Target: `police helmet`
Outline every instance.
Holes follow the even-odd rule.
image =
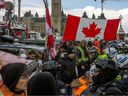
[[[114,47],[114,45],[113,41],[110,41],[107,43],[107,47]]]
[[[94,72],[95,72],[93,76],[92,77],[93,82],[96,84],[104,84],[109,82],[115,80],[115,79],[119,73],[119,69],[117,64],[111,59],[105,58],[101,58],[97,59],[96,63],[95,61],[96,68]]]
[[[120,69],[128,69],[128,55],[122,54],[118,54],[118,56],[117,54],[115,58],[112,59],[118,64],[118,65]]]
[[[30,60],[25,69],[23,73],[24,75],[28,75],[26,74],[31,75],[35,70],[36,72],[37,67],[38,69],[39,63],[38,62]]]
[[[106,54],[107,54],[109,58],[113,58],[116,54],[117,56],[117,50],[116,49],[112,47],[109,47],[104,50]]]
[[[40,70],[44,71],[45,69],[45,71],[48,70],[56,69],[58,66],[58,64],[54,61],[48,61],[46,62],[45,62],[41,65],[39,67]]]
[[[44,62],[44,63],[40,65],[38,70],[42,72],[47,71],[51,73],[52,73],[53,76],[56,76],[57,75],[57,71],[58,71],[60,66],[59,66],[57,62],[53,61],[46,61],[48,62]]]
[[[98,58],[95,64],[95,65],[100,67],[104,70],[105,69],[109,69],[114,71],[118,71],[118,65],[116,64],[117,63],[112,60],[113,59],[104,58]]]
[[[98,49],[94,46],[93,45],[90,49],[90,52],[98,52]]]

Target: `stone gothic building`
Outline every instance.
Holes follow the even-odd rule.
[[[65,25],[66,19],[66,13],[65,15],[61,6],[61,0],[52,0],[52,3],[51,8],[52,6],[51,12],[52,10],[51,15],[51,19],[53,28],[53,32],[54,34],[59,33],[60,36],[61,34],[62,36]],[[29,30],[31,31],[40,32],[45,32],[45,16],[41,17],[38,16],[38,13],[37,13],[33,16],[31,13],[31,11],[28,12],[27,11],[21,19],[21,22],[27,25]]]

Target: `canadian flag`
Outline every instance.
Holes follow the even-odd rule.
[[[54,45],[54,37],[52,32],[52,28],[50,16],[49,11],[47,4],[47,1],[43,0],[45,5],[45,10],[46,14],[45,12],[46,16],[46,26],[47,40],[47,45],[49,50],[52,57],[53,59],[56,55],[56,53]]]
[[[4,8],[4,0],[0,0],[0,9],[3,8]]]
[[[63,39],[65,41],[73,40],[80,41],[85,38],[86,39],[97,37],[100,37],[98,38],[108,41],[115,40],[117,39],[116,35],[117,37],[117,32],[120,20],[121,19],[113,19],[109,20],[103,19],[95,19],[81,18],[76,16],[70,15],[68,15],[68,16],[65,29]]]

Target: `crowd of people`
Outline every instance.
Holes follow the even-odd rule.
[[[0,96],[26,96],[59,95],[72,95],[76,96],[87,95],[127,95],[128,91],[128,46],[126,42],[117,40],[115,41],[109,41],[109,42],[101,40],[99,41],[97,37],[95,40],[84,40],[77,42],[79,41],[60,42],[60,43],[56,45],[57,54],[55,58],[51,58],[53,59],[49,61],[47,51],[46,49],[43,54],[40,53],[35,51],[31,51],[27,52],[24,50],[20,50],[19,53],[20,53],[18,57],[27,59],[28,61],[29,62],[25,63],[18,62],[2,65],[2,62],[0,62],[1,67],[0,72]]]

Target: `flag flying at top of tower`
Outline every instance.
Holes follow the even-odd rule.
[[[86,39],[98,37],[101,39],[108,41],[115,40],[117,39],[117,32],[120,20],[121,19],[113,19],[109,20],[103,19],[95,19],[81,18],[76,16],[70,15],[68,15],[68,16],[65,29],[63,39],[65,41],[73,40],[80,41],[85,38]]]
[[[4,0],[0,0],[0,9],[3,8],[4,8]]]
[[[47,5],[48,5],[46,1],[44,0],[43,1],[45,5],[45,9],[46,21],[46,26],[47,40],[47,46],[50,52],[52,57],[54,58],[56,54],[54,46],[54,38],[52,30],[51,18],[50,17],[49,10]]]

